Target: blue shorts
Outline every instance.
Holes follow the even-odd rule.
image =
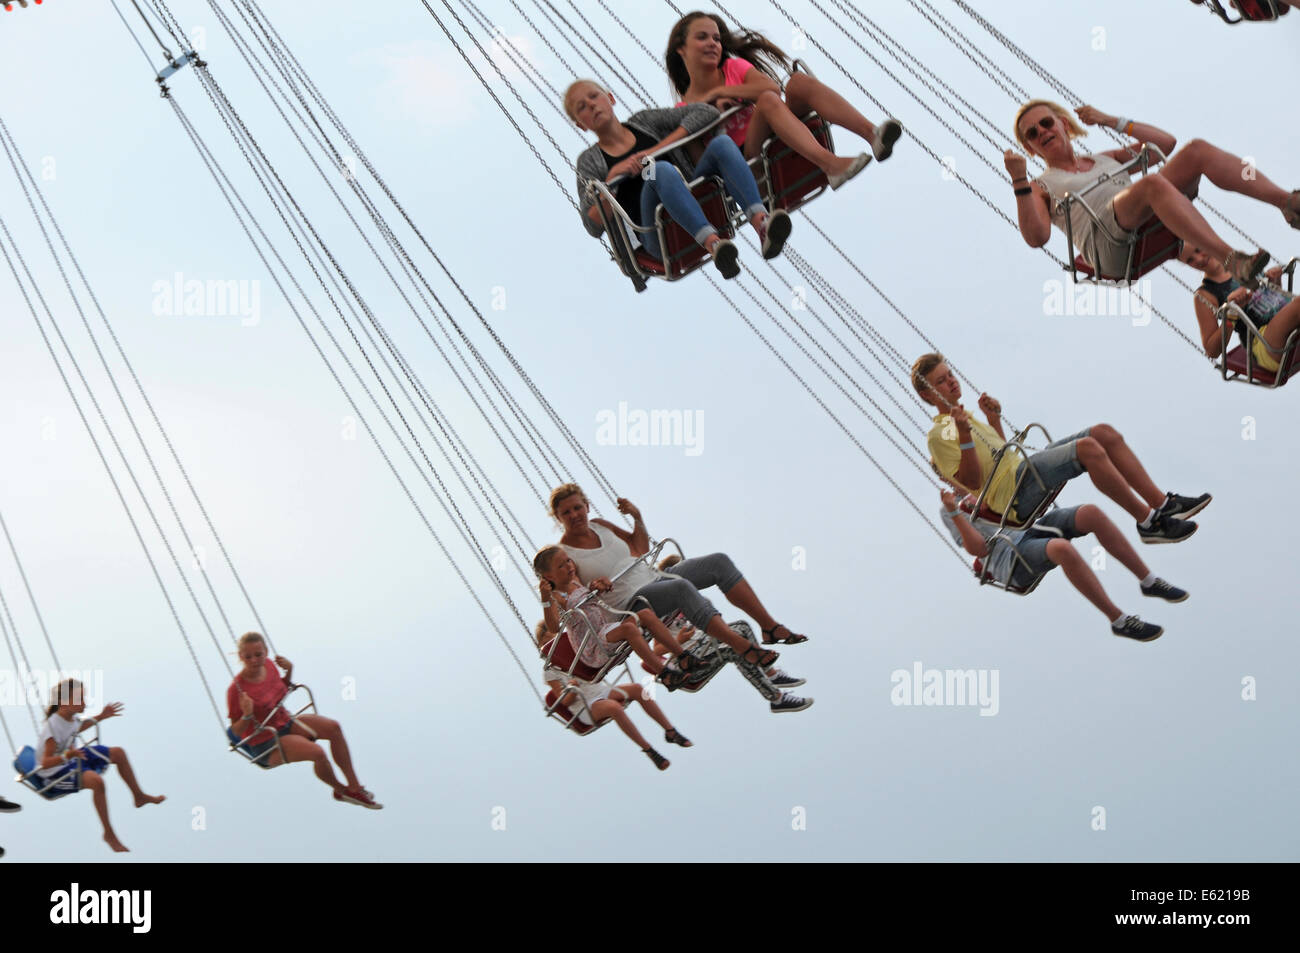
[[[1051,540],[1060,538],[1071,540],[1087,534],[1080,533],[1076,525],[1077,506],[1052,510],[1039,519],[1030,529],[1026,530],[1015,547],[1029,568],[1017,561],[1010,581],[1016,586],[1027,586],[1033,578],[1049,571],[1057,565],[1047,556],[1047,545]]]
[[[46,776],[39,775],[33,779],[43,786],[42,795],[48,798],[64,794],[79,792],[82,788],[81,777],[83,771],[93,771],[101,775],[111,768],[110,749],[103,745],[83,746],[87,756],[80,760],[80,770],[76,759],[70,760],[55,770],[53,774]]]
[[[279,738],[283,737],[291,732],[294,724],[292,720],[276,730],[274,738],[257,744],[239,743],[239,736],[235,734],[232,727],[227,730],[228,735],[237,748],[244,753],[260,767],[269,769],[269,753],[276,745]]]
[[[1026,518],[1055,487],[1085,473],[1085,468],[1078,461],[1077,442],[1091,433],[1089,428],[1051,443],[1042,450],[1022,461],[1015,474],[1018,484],[1023,479],[1020,492],[1012,499],[1011,510],[1019,518]],[[1025,469],[1032,463],[1033,471]],[[1036,470],[1038,479],[1033,475]]]

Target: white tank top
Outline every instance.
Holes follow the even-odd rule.
[[[1077,194],[1109,173],[1107,181],[1088,194],[1086,201],[1091,208],[1104,218],[1103,210],[1117,194],[1130,186],[1132,181],[1129,175],[1120,171],[1124,166],[1111,156],[1100,154],[1093,156],[1094,167],[1086,171],[1073,173],[1048,167],[1037,180],[1051,195],[1051,219],[1054,226],[1065,232],[1066,224],[1062,201],[1067,193]],[[1072,206],[1071,223],[1076,247],[1080,247],[1093,235],[1094,227],[1092,220],[1080,206]]]
[[[599,537],[601,545],[593,549],[584,549],[560,544],[576,564],[582,583],[587,584],[596,577],[605,576],[614,581],[614,588],[603,598],[607,604],[617,609],[623,609],[637,590],[664,576],[633,557],[628,546],[609,529],[593,521],[588,527]],[[614,580],[617,574],[635,560],[638,564],[632,568],[620,579]]]

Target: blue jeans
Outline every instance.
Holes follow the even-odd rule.
[[[656,206],[663,203],[667,214],[701,244],[716,230],[709,222],[678,169],[668,161],[656,161],[651,167],[653,174],[645,182],[641,195],[641,220],[644,225],[653,226]],[[750,217],[766,210],[753,175],[739,148],[727,135],[719,135],[709,143],[694,171],[694,177],[718,175],[722,178],[727,193]],[[642,242],[646,249],[657,258],[661,256],[657,233],[647,233],[642,236]]]

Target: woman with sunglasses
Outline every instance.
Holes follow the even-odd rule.
[[[1084,156],[1076,153],[1072,140],[1087,134],[1064,107],[1052,101],[1037,99],[1020,106],[1015,121],[1015,136],[1024,150],[1046,162],[1047,168],[1033,183],[1027,178],[1027,158],[1011,149],[1003,156],[1015,190],[1020,231],[1031,248],[1047,244],[1053,225],[1064,230],[1066,222],[1063,200],[1067,193],[1075,194],[1109,176],[1091,195],[1088,202],[1104,225],[1100,229],[1082,207],[1073,208],[1070,223],[1077,247],[1094,250],[1097,261],[1089,263],[1102,274],[1122,274],[1128,261],[1128,243],[1115,237],[1132,233],[1154,216],[1185,242],[1203,249],[1238,281],[1253,287],[1270,257],[1264,250],[1251,254],[1233,249],[1215,233],[1185,194],[1205,176],[1218,187],[1243,194],[1278,207],[1291,227],[1300,229],[1300,191],[1288,193],[1256,170],[1243,176],[1244,160],[1196,138],[1175,153],[1176,138],[1149,124],[1106,114],[1091,106],[1080,106],[1076,113],[1084,125],[1108,126],[1136,139],[1126,147]],[[1134,181],[1120,170],[1148,142],[1170,157],[1161,169]]]

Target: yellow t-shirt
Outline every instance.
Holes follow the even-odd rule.
[[[933,462],[944,477],[954,481],[960,467],[961,455],[960,444],[955,423],[947,413],[934,416],[934,424],[926,439]],[[1004,513],[1010,505],[1015,493],[1016,473],[1024,457],[1015,449],[1009,451],[998,468],[985,499],[985,505],[999,514]],[[1002,447],[1005,441],[990,426],[972,417],[969,421],[972,439],[981,470],[981,478],[977,486],[965,488],[978,495],[993,466],[993,453]]]

